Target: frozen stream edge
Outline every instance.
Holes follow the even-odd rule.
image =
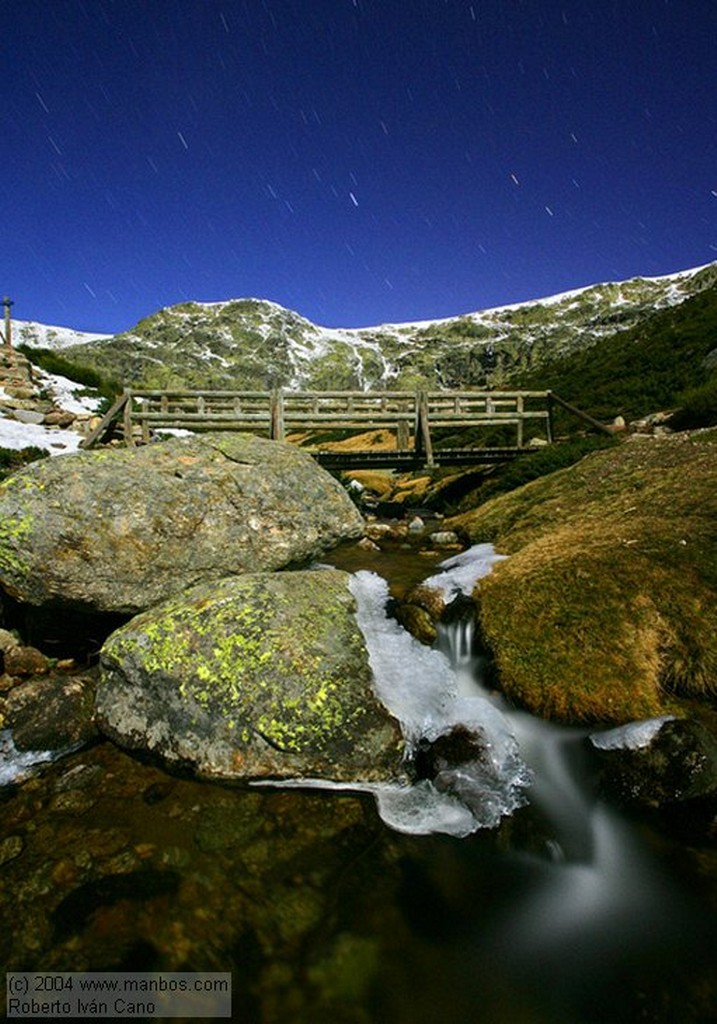
[[[366,641],[377,696],[401,724],[409,757],[421,739],[432,741],[461,724],[484,739],[486,757],[484,762],[471,762],[441,774],[441,783],[460,793],[460,798],[426,780],[413,785],[381,784],[365,787],[374,793],[379,813],[386,824],[399,831],[414,834],[445,833],[463,838],[481,828],[491,828],[526,802],[523,790],[531,782],[531,774],[519,755],[518,744],[504,714],[484,695],[467,695],[456,670],[442,652],[424,646],[385,613],[389,584],[374,572],[360,571],[352,576],[349,587],[357,603],[357,621]],[[442,573],[423,583],[442,590],[448,600],[460,593],[470,593],[477,580],[488,573],[499,556],[490,545],[482,543],[441,564]]]

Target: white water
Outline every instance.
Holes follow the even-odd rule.
[[[494,825],[529,801],[537,822],[529,852],[513,852],[513,859],[532,880],[483,933],[480,945],[518,977],[529,977],[540,987],[535,964],[560,974],[568,991],[572,983],[579,984],[588,963],[597,970],[616,966],[616,940],[623,955],[648,943],[660,946],[682,909],[627,823],[593,796],[581,763],[587,752],[587,731],[552,725],[509,707],[500,696],[487,690],[481,675],[481,661],[474,654],[472,624],[456,620],[441,629],[439,640],[444,653],[421,646],[385,615],[387,584],[373,573],[359,572],[350,585],[358,605],[357,619],[365,636],[379,696],[400,722],[412,751],[421,739],[433,740],[459,723],[478,734],[489,753],[488,763],[470,762],[412,786],[371,786],[382,819],[395,830],[416,834],[439,832],[461,837]],[[481,545],[441,566],[442,571],[426,582],[450,597],[471,591],[479,578],[489,572],[496,557],[489,545]],[[661,719],[590,736],[594,744],[607,747],[643,745],[660,729]]]
[[[465,671],[472,663],[472,637],[467,626],[452,633],[457,639],[452,661],[441,651],[425,647],[386,614],[388,583],[374,573],[362,571],[352,577],[350,588],[357,602],[357,621],[364,635],[378,697],[401,724],[410,758],[421,740],[432,741],[461,725],[481,739],[485,757],[439,773],[434,781],[423,780],[414,785],[372,786],[381,818],[395,830],[416,834],[441,832],[463,837],[481,828],[490,828],[525,803],[525,788],[531,783],[531,774],[519,754],[517,742],[505,715],[488,696],[466,684]],[[443,571],[425,582],[442,590],[448,601],[457,594],[470,592],[478,578],[487,574],[498,557],[490,545],[479,545],[442,563]]]

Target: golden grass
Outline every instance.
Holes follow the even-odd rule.
[[[473,541],[490,540],[513,557],[497,565],[479,589],[480,618],[485,637],[494,653],[503,688],[512,699],[538,714],[559,720],[619,722],[673,711],[678,695],[706,697],[717,693],[717,444],[682,438],[635,441],[587,457],[577,465],[537,481],[446,524],[466,530]]]

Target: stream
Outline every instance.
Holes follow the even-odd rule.
[[[458,620],[442,629],[438,649],[424,648],[386,614],[389,582],[361,568],[351,580],[379,694],[400,723],[414,752],[463,725],[481,738],[483,753],[414,784],[328,788],[324,785],[231,788],[168,775],[157,765],[141,762],[105,742],[36,768],[39,774],[0,790],[0,959],[7,969],[66,970],[232,970],[235,1020],[247,1024],[463,1024],[638,1024],[697,1024],[715,1019],[715,850],[679,844],[641,821],[629,819],[596,796],[587,731],[550,725],[511,707],[491,688],[485,660],[475,648],[470,622]],[[496,556],[484,545],[425,575],[451,598],[489,570]]]

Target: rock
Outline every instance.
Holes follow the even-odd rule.
[[[10,649],[10,648],[18,646],[19,641],[13,633],[4,629],[0,629],[0,652],[4,652]]]
[[[21,835],[10,835],[0,843],[0,866],[14,859],[20,855],[24,848],[24,843]]]
[[[696,720],[661,717],[644,723],[632,723],[625,727],[591,735],[590,741],[597,754],[600,770],[600,784],[603,791],[624,806],[651,808],[708,796],[717,797],[717,740],[705,726]]]
[[[437,531],[439,532],[432,533],[429,538],[431,544],[435,547],[452,547],[460,544],[459,538],[455,532],[451,531]]]
[[[408,531],[411,533],[419,533],[425,528],[425,524],[423,520],[419,516],[415,516],[408,524]]]
[[[41,652],[33,647],[16,645],[6,650],[3,655],[5,671],[12,676],[27,676],[44,674],[49,670],[50,664],[49,659]]]
[[[6,673],[0,674],[0,693],[6,693],[19,684],[20,680]]]
[[[342,540],[362,535],[363,519],[339,483],[296,447],[243,434],[209,434],[170,440],[136,449],[116,449],[75,453],[61,459],[47,459],[24,468],[0,485],[0,583],[10,595],[29,604],[133,614],[197,583],[234,574],[276,569],[309,559]]]
[[[42,424],[45,418],[45,414],[33,409],[15,409],[13,413],[14,417],[19,423],[37,425]]]
[[[5,725],[12,730],[13,741],[17,750],[62,750],[75,744],[86,742],[96,737],[97,731],[94,725],[94,710],[96,679],[94,673],[88,671],[80,675],[70,676],[52,676],[30,680],[13,689],[7,697]]]
[[[413,588],[406,596],[405,601],[406,604],[416,605],[426,610],[426,611],[434,622],[438,622],[441,618],[446,608],[445,600],[443,592],[438,587],[431,587],[420,584]]]
[[[403,746],[399,726],[374,695],[367,651],[355,617],[355,602],[348,589],[349,576],[335,569],[323,571],[251,574],[202,585],[137,617],[111,635],[103,647],[97,702],[98,728],[122,746],[156,753],[168,762],[192,767],[203,778],[228,780],[261,777],[330,779],[344,781],[395,779],[399,772]]]
[[[362,550],[374,552],[379,552],[380,548],[375,542],[368,537],[363,537],[357,542],[357,546]]]
[[[437,641],[437,629],[436,624],[427,610],[415,604],[410,604],[402,602],[397,602],[394,611],[395,619],[414,637],[428,646],[432,646]]]
[[[76,419],[75,414],[68,411],[55,409],[45,414],[43,420],[44,424],[50,426],[57,426],[61,428],[69,427]]]

